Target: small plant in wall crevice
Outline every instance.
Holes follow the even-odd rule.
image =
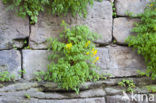
[[[68,89],[75,90],[78,94],[80,85],[86,82],[87,81],[97,81],[100,77],[98,73],[94,71],[97,69],[95,68],[97,68],[95,64],[99,59],[99,58],[100,57],[96,56],[97,52],[97,49],[95,49],[95,44],[91,41],[93,41],[97,38],[97,34],[90,31],[88,27],[86,26],[74,26],[70,28],[69,28],[68,24],[66,24],[63,20],[62,25],[63,27],[64,25],[64,30],[61,34],[60,32],[60,38],[62,38],[61,42],[57,39],[53,39],[51,38],[47,41],[49,41],[49,50],[52,50],[50,55],[49,56],[49,60],[52,62],[48,65],[48,69],[47,72],[36,73],[38,74],[37,79],[39,80],[52,81],[58,84],[59,87],[68,90],[70,90]],[[42,74],[41,78],[38,77]]]
[[[15,79],[15,75],[11,75],[8,71],[3,71],[1,72],[0,73],[0,82],[5,82],[14,81]]]
[[[138,35],[134,36],[130,36],[126,41],[127,42],[129,46],[131,46],[137,50],[138,54],[143,55],[147,66],[147,69],[145,75],[152,78],[152,79],[156,79],[156,0],[152,0],[152,1],[144,11],[144,13],[140,14],[139,15],[140,19],[141,18],[140,22],[135,24],[137,26],[135,27],[134,27],[132,31],[136,33]],[[140,73],[143,74],[145,73]]]
[[[115,3],[113,2],[111,2],[113,12],[113,16],[114,18],[117,17],[116,8],[115,7]]]
[[[126,88],[126,92],[133,92],[135,87],[136,87],[133,81],[134,80],[129,80],[123,79],[122,81],[118,83],[119,86],[124,87]]]

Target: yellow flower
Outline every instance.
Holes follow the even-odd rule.
[[[90,40],[86,43],[90,44],[92,42]]]
[[[97,58],[92,62],[94,63],[98,61],[99,59],[99,57],[95,57]]]
[[[150,4],[149,7],[152,7],[153,5],[154,4]]]
[[[89,47],[87,46],[90,45],[91,41],[89,40],[85,45],[85,47]]]
[[[88,52],[85,54],[89,55],[89,52]]]
[[[96,57],[96,61],[100,60],[99,59],[99,57]]]
[[[95,56],[97,54],[97,50],[94,50],[93,52],[93,56]]]
[[[92,52],[93,55],[91,56],[95,56],[97,53],[97,49],[96,51],[93,47]]]
[[[152,7],[153,5],[154,4],[149,5]]]
[[[92,51],[96,50],[94,49],[93,47]]]
[[[72,43],[68,43],[67,45],[66,43],[66,48],[69,49],[72,47]]]

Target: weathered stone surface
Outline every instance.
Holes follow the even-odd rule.
[[[48,51],[44,50],[25,50],[21,51],[23,52],[23,69],[24,69],[26,73],[24,74],[24,78],[27,80],[34,79],[35,74],[33,73],[35,73],[42,70],[43,71],[47,70],[47,65],[49,64],[48,57]]]
[[[105,103],[105,98],[104,97],[101,97],[101,98],[86,98],[87,99],[55,100],[54,102],[51,102],[50,101],[48,102],[48,101],[46,103]],[[42,103],[42,101],[38,103]],[[43,102],[44,103],[44,102]]]
[[[101,2],[96,2],[95,0],[93,7],[88,9],[88,14],[86,19],[77,19],[77,21],[73,23],[80,24],[84,24],[88,26],[93,32],[97,32],[99,35],[99,39],[95,42],[101,44],[106,44],[112,41],[112,6],[110,1],[105,0]]]
[[[33,98],[29,100],[29,99],[20,98],[6,97],[0,97],[0,103],[105,103],[105,98],[103,97],[95,98],[91,98],[77,99],[70,99],[56,100],[41,100],[35,99]]]
[[[122,91],[124,91],[118,88],[107,87],[106,89],[105,87],[105,90],[107,94],[108,95],[109,95],[122,94]]]
[[[60,26],[62,21],[63,20],[64,20],[68,23],[70,24],[70,17],[72,16],[62,17],[54,16],[46,14],[47,13],[44,13],[40,14],[38,18],[38,22],[34,25],[31,25],[30,43],[30,47],[34,49],[43,49],[47,48],[47,42],[46,42],[48,38],[52,37],[54,38],[59,37],[59,33],[61,32],[63,28]]]
[[[122,95],[108,96],[106,98],[107,102],[106,100],[106,103],[151,103],[149,102],[154,103],[156,102],[156,100],[149,101],[149,96],[147,95],[150,95],[150,98],[152,98],[151,94],[136,94],[134,93],[135,94],[130,93],[130,94],[124,92]]]
[[[118,81],[119,82],[123,79],[128,79],[126,78],[117,78],[113,79],[101,80],[94,82],[87,82],[80,86],[80,91],[85,91],[89,89],[101,88],[101,86],[110,87],[111,85],[111,87],[115,85],[118,85]],[[146,77],[141,77],[143,78],[137,77],[139,78],[128,78],[129,80],[133,80],[133,82],[134,82],[136,86],[143,86],[152,84],[156,84],[156,81],[152,80],[151,79]],[[64,91],[63,89],[59,88],[58,87],[56,83],[50,82],[43,82],[39,83],[39,86],[43,88],[47,91],[52,91],[50,92],[59,91]],[[118,90],[120,89],[117,88],[113,88]],[[112,91],[107,90],[110,92]]]
[[[132,78],[135,84],[138,86],[141,85],[139,86],[143,86],[151,84],[156,84],[156,80],[151,80],[151,78],[145,77],[141,78]]]
[[[144,59],[140,56],[134,51],[131,48],[119,46],[109,46],[105,48],[98,48],[98,52],[97,56],[99,56],[99,58],[100,58],[98,63],[96,64],[102,69],[98,72],[103,73],[108,73],[112,74],[112,76],[122,77],[123,76],[132,76],[137,75],[136,71],[139,69],[141,70],[145,70]]]
[[[96,88],[94,87],[99,88],[101,86],[110,86],[118,84],[116,82],[116,80],[110,79],[108,80],[101,80],[94,82],[87,82],[83,84],[83,85],[79,88],[83,90],[84,89],[87,87],[90,88]]]
[[[1,96],[3,97],[0,97],[0,103],[29,103],[27,100],[27,102],[21,98],[7,97],[3,96],[5,97]]]
[[[15,50],[2,50],[4,51],[0,51],[0,72],[7,71],[11,74],[13,74],[14,75],[16,80],[20,79],[20,75],[19,72],[21,69],[21,55],[19,51]]]
[[[123,95],[117,95],[113,96],[107,96],[106,99],[107,100],[106,103],[134,103],[130,101],[131,100],[127,98],[123,98]]]
[[[136,87],[134,90],[135,93],[148,94],[149,92],[146,87],[147,86],[139,86],[141,87]]]
[[[95,101],[100,101],[98,103],[104,103],[106,103],[101,101],[105,101],[105,100],[104,96],[106,95],[104,90],[102,89],[104,88],[97,88],[89,90],[84,91],[80,91],[80,94],[76,94],[75,92],[67,92],[69,91],[63,92],[59,92],[55,91],[53,92],[49,91],[47,92],[35,82],[27,82],[25,83],[20,83],[12,84],[10,85],[0,89],[0,99],[0,103],[4,103],[1,100],[7,101],[7,100],[12,103],[11,101],[17,101],[14,103],[24,103],[22,102],[24,101],[30,101],[27,103],[31,103],[32,100],[36,99],[37,101],[43,100],[42,102],[44,103],[45,100],[50,100],[47,102],[53,103],[57,102],[60,103],[66,100],[68,100],[64,102],[70,103],[69,102],[73,103],[73,100],[76,100],[76,103],[80,100],[80,102],[89,103],[91,102],[96,103]],[[30,96],[30,100],[25,97],[26,94]],[[96,100],[96,96],[97,97],[102,97],[98,99],[98,98]],[[1,99],[3,98],[8,98],[6,99]],[[90,98],[91,99],[86,99],[86,98]],[[95,100],[94,102],[94,98]],[[22,101],[20,100],[24,100]],[[32,103],[34,103],[33,101]],[[38,103],[40,102],[36,102]],[[15,99],[12,99],[13,98]],[[79,99],[76,99],[77,98]]]
[[[63,98],[56,99],[44,98],[42,99],[37,97],[33,97],[29,92],[21,92],[17,93],[19,92],[14,92],[15,94],[14,96],[12,91],[11,93],[10,91],[10,95],[9,93],[5,93],[9,95],[1,95],[0,98],[0,103],[75,103],[73,102],[78,103],[154,103],[156,102],[155,98],[153,99],[156,95],[154,94],[135,94],[129,93],[131,94],[126,93],[121,95],[107,96],[106,97],[106,102],[104,97],[100,97],[86,98],[81,98],[61,99]],[[27,94],[31,96],[30,99],[25,98],[25,94]],[[47,95],[49,95],[48,92]],[[36,92],[35,90],[34,93]],[[16,95],[17,94],[19,95]]]
[[[43,92],[41,91],[42,92],[38,91],[27,91],[28,95],[29,93],[32,98],[45,99],[45,98],[48,99],[65,99],[80,98],[87,98],[100,97],[104,97],[106,94],[105,95],[105,91],[101,88],[97,89],[93,89],[79,92],[81,93],[79,94],[74,93],[76,92],[71,92],[73,93],[66,91],[65,93],[53,92],[48,92],[50,93]]]
[[[106,94],[103,88],[97,88],[89,90],[81,91],[79,95],[75,94],[75,93],[73,94],[69,93],[71,94],[67,94],[70,95],[72,97],[86,98],[87,98],[91,97],[89,98],[94,97],[104,97]]]
[[[138,74],[136,72],[138,69],[143,70],[145,70],[145,66],[144,59],[140,56],[134,51],[131,48],[118,46],[116,47],[110,47],[109,50],[111,61],[111,66],[110,68],[112,69],[110,69],[113,73],[114,75],[123,76],[129,76]]]
[[[99,56],[99,61],[96,63],[97,65],[98,66],[102,69],[109,70],[110,66],[110,61],[111,63],[110,59],[111,61],[110,57],[109,50],[108,48],[97,48],[98,52],[97,51],[97,56]]]
[[[57,92],[57,88],[55,91],[48,91],[48,89],[44,88],[40,85],[39,85],[35,82],[29,82],[21,83],[22,82],[18,83],[12,84],[11,85],[1,88],[0,89],[0,96],[5,96],[10,97],[14,96],[15,98],[18,97],[22,97],[20,98],[24,97],[25,94],[29,94],[31,98],[44,99],[64,99],[81,98],[89,98],[100,97],[104,97],[106,94],[103,88],[96,88],[82,91],[81,90],[79,94],[77,94],[74,92],[70,92],[63,90],[62,91],[64,92]]]
[[[132,19],[121,17],[119,18],[115,18],[114,20],[113,31],[113,35],[115,39],[117,42],[117,43],[122,44],[126,44],[125,41],[128,37],[128,36],[132,35],[136,35],[135,34],[131,32],[132,28],[134,27],[134,23],[140,21],[137,19]]]
[[[84,90],[77,94],[74,92],[62,90],[58,90],[54,87],[56,90],[54,91],[50,91],[48,90],[49,86],[46,86],[46,88],[42,85],[41,84],[36,82],[32,82],[24,81],[13,84],[11,84],[5,87],[1,88],[0,89],[0,103],[65,103],[74,103],[72,102],[81,103],[81,102],[88,103],[149,103],[147,102],[146,102],[145,95],[147,95],[147,97],[152,96],[148,93],[150,92],[139,92],[137,91],[133,93],[135,94],[130,93],[127,93],[129,100],[124,98],[125,94],[125,91],[123,95],[122,89],[123,91],[124,89],[118,87],[116,83],[118,83],[121,78],[116,78],[118,79],[112,79],[109,81],[114,80],[115,84],[110,86],[105,85],[106,80],[99,81],[95,82],[89,82],[95,84],[94,85],[91,89],[89,86],[88,90]],[[26,98],[25,96],[26,94],[30,96],[30,99]],[[141,78],[135,78],[137,79],[141,81],[141,80],[145,78],[145,77]],[[142,96],[144,96],[144,98],[142,101]],[[152,102],[150,103],[155,103],[155,100]],[[55,84],[53,82],[51,85],[53,85]],[[100,85],[102,87],[100,87],[96,85]],[[138,95],[134,95],[136,94],[140,94]],[[106,96],[106,100],[105,102],[105,98]],[[42,84],[46,84],[46,81],[45,83]],[[138,81],[133,81],[136,82]],[[141,94],[143,93],[144,95]],[[133,94],[133,99],[132,97]],[[106,94],[105,92],[106,90]]]
[[[110,1],[104,0],[103,2],[99,2],[95,1],[94,4],[93,8],[89,8],[87,18],[83,18],[77,17],[79,18],[73,18],[69,15],[65,17],[61,17],[53,16],[45,14],[41,14],[39,17],[38,22],[37,24],[31,26],[30,43],[30,47],[34,49],[43,49],[47,48],[47,44],[46,40],[50,37],[58,37],[58,34],[62,31],[62,27],[60,27],[61,21],[64,20],[69,24],[72,25],[80,24],[84,24],[90,27],[92,31],[99,33],[101,35],[100,39],[95,42],[102,43],[106,43],[111,42],[112,38],[112,7]]]
[[[101,80],[94,82],[87,82],[80,86],[80,91],[88,91],[86,90],[91,89],[100,88],[102,86],[109,86],[116,85],[117,84],[119,80],[109,79],[111,80]],[[55,83],[51,82],[42,82],[38,84],[41,85],[39,86],[43,88],[47,91],[52,91],[50,92],[59,91],[64,91],[64,89],[60,88],[57,87],[59,86]],[[102,89],[98,90],[100,91],[101,90],[102,92]]]
[[[100,86],[110,87],[118,85],[118,81],[119,82],[124,79],[128,79],[126,78],[122,77],[124,78],[117,78],[111,79],[101,80],[94,82],[87,82],[83,84],[80,88],[80,90],[85,90],[86,88],[84,87],[88,87],[88,89],[95,88],[100,88]],[[152,84],[156,84],[156,80],[151,80],[150,78],[146,77],[140,77],[142,78],[138,77],[137,78],[135,77],[131,78],[127,78],[130,80],[134,80],[132,81],[134,82],[136,86],[144,86]],[[116,89],[115,87],[114,89]]]
[[[38,84],[34,82],[35,83],[27,82],[25,83],[18,83],[7,86],[6,86],[2,88],[0,88],[0,92],[11,92],[16,91],[25,90],[35,87],[39,86],[38,85]]]
[[[109,96],[105,97],[107,98],[106,101],[107,99],[106,103],[149,103],[149,101],[145,99],[145,95],[147,94],[144,95],[144,99],[141,98],[143,97],[139,94],[140,95],[136,94],[124,94],[126,95],[121,95]],[[148,97],[147,98],[148,100]]]
[[[143,13],[144,9],[149,2],[151,0],[116,0],[115,4],[116,8],[117,15],[122,16],[126,16],[127,15],[126,12],[129,11],[127,12],[132,12],[134,14],[138,14]]]
[[[13,47],[17,47],[21,48],[24,44],[24,39],[26,39],[29,35],[29,22],[28,18],[26,18],[22,19],[21,17],[17,17],[16,13],[15,12],[6,10],[8,8],[6,7],[2,4],[2,0],[0,2],[0,49],[9,49]]]

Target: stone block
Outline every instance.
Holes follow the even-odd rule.
[[[126,41],[125,40],[129,37],[127,36],[134,35],[136,34],[132,32],[132,30],[135,25],[134,24],[135,22],[139,22],[139,19],[132,19],[121,17],[120,18],[116,18],[114,19],[113,32],[113,36],[119,45],[120,44],[128,44],[124,42]]]
[[[149,2],[151,0],[117,0],[115,1],[116,11],[118,16],[127,16],[127,12],[132,12],[134,15],[139,14],[144,12],[144,9]]]
[[[14,47],[21,48],[22,48],[24,44],[24,41],[27,37],[28,39],[29,33],[29,21],[27,17],[23,19],[20,17],[18,17],[14,11],[11,11],[7,10],[7,7],[3,5],[2,0],[0,2],[0,50],[5,49],[10,49]]]
[[[48,63],[49,65],[48,56],[48,51],[46,50],[25,50],[21,51],[23,52],[23,69],[24,69],[26,73],[24,75],[24,79],[29,80],[34,79],[35,73],[41,71],[46,71],[47,69]]]
[[[9,75],[14,75],[15,76],[15,80],[19,80],[21,77],[20,78],[21,64],[21,55],[19,51],[15,50],[2,50],[4,51],[0,51],[0,72],[7,71],[11,74]]]
[[[99,71],[101,73],[105,73],[112,74],[112,76],[118,77],[129,76],[133,76],[137,75],[137,70],[145,71],[145,65],[144,60],[141,56],[136,53],[136,51],[133,51],[131,48],[119,46],[109,46],[105,48],[97,48],[98,52],[97,57],[98,55],[100,59],[99,60],[96,64],[101,68]]]

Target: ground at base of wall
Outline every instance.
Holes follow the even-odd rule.
[[[156,93],[148,91],[145,87],[148,85],[156,85],[156,81],[153,81],[148,78],[144,77],[136,77],[134,78],[112,78],[110,79],[97,81],[96,83],[92,82],[88,82],[82,85],[80,89],[80,93],[78,94],[77,94],[73,91],[66,91],[57,87],[57,84],[50,82],[43,82],[27,81],[21,80],[23,81],[17,81],[13,83],[1,83],[0,86],[0,103],[155,103],[156,101]],[[134,92],[128,93],[124,92],[126,89],[122,87],[118,86],[118,82],[119,82],[124,79],[131,80],[133,80],[136,86],[134,90]]]

